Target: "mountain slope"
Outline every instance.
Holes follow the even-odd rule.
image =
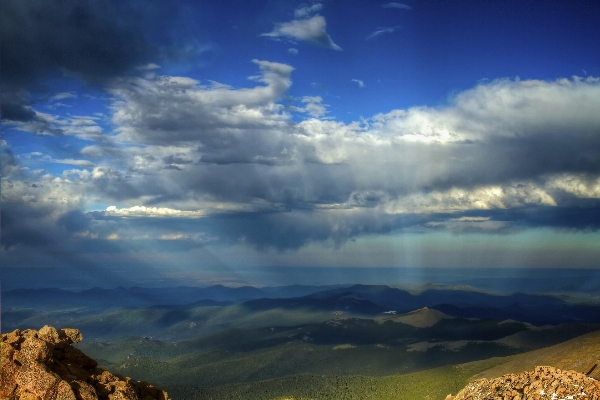
[[[551,366],[565,370],[573,370],[583,373],[587,373],[591,368],[600,358],[600,330],[571,339],[565,342],[548,347],[509,357],[502,363],[495,367],[482,372],[473,377],[473,379],[484,378],[491,378],[510,373],[518,373],[534,369],[535,366],[544,365]]]

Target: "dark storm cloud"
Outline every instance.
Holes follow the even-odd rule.
[[[43,80],[49,77],[67,74],[75,76],[89,83],[100,84],[111,78],[124,72],[158,54],[158,48],[149,45],[144,36],[144,31],[158,22],[168,20],[171,10],[167,3],[159,4],[151,1],[142,3],[127,1],[110,2],[63,0],[29,1],[7,0],[2,2],[2,11],[0,15],[0,36],[2,40],[0,55],[2,62],[2,80],[0,88],[2,93],[2,119],[22,122],[35,121],[36,117],[25,92],[34,90],[46,91]]]
[[[83,232],[91,227],[91,217],[87,215],[79,210],[73,210],[62,215],[58,220],[57,224],[66,228],[70,232]]]
[[[358,236],[372,234],[384,234],[396,229],[422,225],[436,217],[426,216],[392,216],[374,213],[371,209],[355,211],[343,210],[333,213],[311,210],[297,210],[289,212],[259,212],[231,213],[196,219],[177,218],[161,219],[140,216],[125,220],[99,212],[88,213],[87,215],[98,221],[114,221],[134,232],[145,232],[152,231],[159,227],[164,231],[181,231],[189,234],[200,233],[216,238],[221,244],[234,244],[244,243],[260,250],[273,249],[280,251],[298,249],[311,242],[327,242],[334,246],[338,246]],[[205,245],[202,241],[184,240],[180,241],[161,241],[161,243],[181,242],[181,246],[173,244],[171,246],[197,247]]]
[[[0,145],[0,172],[0,176],[4,177],[10,175],[8,174],[17,173],[17,163],[14,155],[9,149],[4,146]],[[2,140],[0,138],[0,143],[1,145]]]
[[[177,153],[179,154],[168,155],[170,156],[163,157],[163,162],[166,164],[189,164],[193,162],[191,161],[193,160],[187,159],[183,153]]]
[[[36,112],[29,106],[26,94],[15,92],[4,91],[0,95],[0,103],[2,106],[2,119],[20,122],[25,122],[34,120],[36,117]]]
[[[526,228],[549,228],[570,230],[591,231],[598,231],[600,228],[600,201],[597,200],[589,202],[584,206],[546,207],[529,207],[517,209],[505,210],[491,210],[484,213],[496,220],[511,222],[515,227]]]
[[[2,229],[2,247],[8,248],[20,244],[25,244],[36,247],[50,245],[55,243],[56,238],[54,225],[45,219],[50,210],[36,209],[18,204],[3,202],[1,213]]]
[[[114,113],[113,120],[118,126],[117,130],[123,140],[145,144],[170,145],[187,142],[195,143],[202,152],[217,152],[233,149],[251,152],[260,147],[261,153],[271,153],[281,149],[278,142],[282,140],[282,134],[290,124],[286,116],[281,113],[282,107],[275,103],[291,85],[291,75],[293,68],[284,64],[265,61],[252,60],[260,68],[261,76],[251,78],[265,84],[246,89],[232,89],[228,87],[208,87],[200,86],[198,80],[182,77],[165,77],[153,80],[133,78],[113,80],[108,90],[119,99],[113,104]]]
[[[222,201],[231,201],[250,202],[254,199],[262,199],[271,204],[282,204],[290,207],[311,208],[318,203],[342,202],[346,200],[347,194],[352,187],[349,181],[351,171],[345,165],[324,166],[317,164],[310,164],[298,169],[297,165],[272,167],[262,164],[239,165],[233,164],[227,165],[207,165],[193,173],[183,175],[181,183],[182,187],[201,188],[216,198]]]
[[[78,211],[68,212],[56,219],[56,207],[51,204],[34,204],[23,202],[3,201],[1,213],[2,227],[2,247],[9,250],[14,247],[37,249],[41,253],[52,254],[54,258],[68,257],[69,252],[73,251],[77,242],[76,234],[84,231],[91,226],[92,219]]]
[[[473,163],[452,163],[445,185],[449,186],[459,184],[464,185],[465,178],[472,185],[488,182],[502,182],[518,179],[535,179],[546,174],[565,173],[587,173],[596,174],[600,173],[600,135],[593,134],[594,130],[600,127],[579,127],[574,125],[569,127],[557,128],[548,128],[542,127],[536,132],[517,132],[511,137],[497,137],[470,146],[453,146],[448,155],[459,160],[471,159]],[[472,167],[477,164],[477,168]]]
[[[142,24],[149,22],[145,20],[152,8],[152,3],[147,7],[127,1],[109,2],[61,0],[33,1],[7,0],[2,3],[2,13],[0,17],[0,32],[4,41],[1,49],[3,81],[8,85],[29,86],[48,75],[64,72],[72,73],[92,82],[102,81],[121,73],[141,62],[156,51],[148,45],[143,36]]]
[[[221,219],[217,229],[225,236],[254,246],[260,250],[272,248],[281,251],[300,248],[312,242],[323,242],[338,246],[356,237],[372,234],[384,234],[403,227],[417,225],[428,218],[420,216],[393,216],[376,213],[369,210],[351,212],[343,211],[332,213],[316,211],[298,211],[283,213],[263,214],[242,218],[238,217]]]
[[[492,137],[485,141],[480,141],[470,144],[455,143],[444,145],[416,145],[406,144],[402,153],[408,153],[402,164],[408,170],[418,170],[420,174],[410,177],[402,176],[392,177],[393,180],[402,180],[390,184],[390,192],[398,195],[411,187],[420,190],[434,189],[442,190],[457,186],[469,188],[481,185],[523,180],[544,181],[544,176],[561,173],[581,173],[595,175],[600,174],[600,135],[593,134],[595,128],[587,129],[575,126],[562,129],[541,129],[537,132],[520,132],[510,137]],[[384,159],[366,166],[376,176],[375,171],[383,162],[389,165],[394,152],[391,148],[389,153],[383,151]]]

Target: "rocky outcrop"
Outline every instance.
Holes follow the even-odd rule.
[[[0,399],[21,400],[92,400],[100,399],[115,400],[170,400],[166,392],[156,388],[146,382],[133,380],[107,371],[97,367],[98,363],[71,345],[84,339],[77,329],[62,329],[58,331],[51,326],[45,326],[38,331],[30,329],[22,331],[18,330],[0,336],[1,351],[0,356]]]
[[[481,379],[470,383],[455,396],[448,395],[445,400],[497,400],[551,400],[600,400],[600,382],[584,374],[573,371],[566,371],[547,366],[539,366],[532,372],[526,372],[519,374],[509,374],[495,379]]]

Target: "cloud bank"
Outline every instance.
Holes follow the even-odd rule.
[[[121,78],[112,80],[107,89],[112,95],[112,118],[117,133],[111,141],[98,141],[82,150],[82,158],[55,160],[88,169],[74,169],[57,176],[43,172],[24,179],[16,161],[5,161],[3,180],[3,219],[8,248],[64,237],[64,244],[97,241],[123,242],[179,238],[192,247],[209,240],[226,244],[244,243],[260,249],[297,249],[315,241],[339,245],[357,236],[407,231],[445,231],[455,233],[511,233],[534,227],[581,230],[598,230],[600,203],[600,81],[594,78],[547,81],[503,79],[484,83],[456,95],[446,107],[415,107],[395,110],[351,123],[319,118],[327,113],[320,97],[305,96],[297,101],[308,117],[297,123],[279,101],[292,83],[293,67],[284,64],[254,60],[261,74],[251,78],[259,85],[241,89],[203,84],[187,77]],[[109,202],[112,206],[87,214],[81,211],[86,205]],[[156,219],[190,221],[180,226],[157,225]]]
[[[15,155],[7,141],[1,140],[3,252],[22,256],[42,249],[49,254],[122,253],[165,247],[169,251],[196,248],[212,243],[285,251],[309,246],[313,243],[340,246],[356,237],[399,232],[432,232],[506,234],[539,227],[580,232],[596,231],[600,226],[600,81],[594,77],[551,80],[502,79],[484,82],[457,94],[443,106],[396,109],[347,123],[334,120],[322,96],[290,94],[294,66],[268,60],[251,60],[257,71],[245,88],[179,75],[156,76],[161,62],[169,58],[141,34],[140,21],[122,17],[136,11],[144,24],[171,16],[167,3],[141,10],[135,1],[106,5],[69,1],[23,2],[10,0],[4,3],[0,23],[1,37],[11,37],[3,48],[2,115],[4,126],[23,134],[56,140],[69,138],[74,140],[51,156],[43,149]],[[295,9],[293,20],[279,24],[263,37],[302,42],[333,50],[342,50],[329,35],[320,2]],[[52,106],[84,97],[71,89],[52,91],[42,85],[46,79],[64,74],[107,95],[106,121],[103,116],[60,114],[50,107],[42,108],[31,93],[40,92]],[[396,31],[397,26],[377,29],[369,38]],[[410,9],[402,3],[387,3],[383,8]],[[364,81],[347,77],[343,82],[364,87]],[[38,167],[24,167],[24,160]]]

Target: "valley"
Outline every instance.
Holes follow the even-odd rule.
[[[152,381],[166,388],[175,399],[272,398],[291,395],[307,398],[410,398],[427,386],[432,399],[458,390],[473,376],[486,376],[530,368],[542,362],[566,365],[548,357],[547,347],[569,343],[599,343],[600,306],[592,302],[565,301],[564,296],[515,293],[501,294],[464,287],[428,286],[417,292],[382,285],[351,285],[347,286],[276,288],[179,288],[162,292],[139,288],[107,290],[100,289],[78,292],[36,290],[35,297],[48,296],[42,307],[34,307],[26,290],[7,292],[4,296],[3,330],[46,325],[78,327],[87,339],[78,346],[105,368],[125,376]],[[519,358],[521,353],[536,355]]]

